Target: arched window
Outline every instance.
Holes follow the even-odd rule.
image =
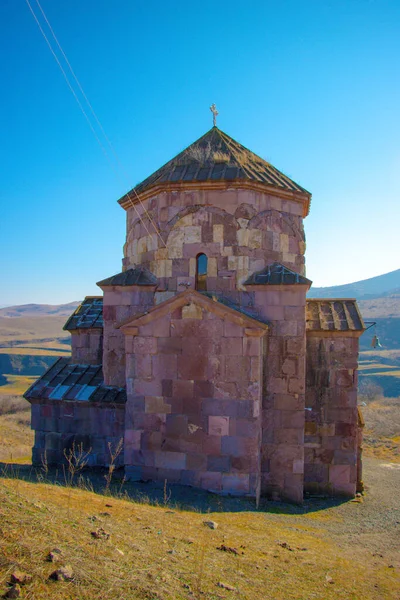
[[[207,271],[207,267],[208,261],[207,257],[203,252],[196,257],[196,290],[201,291],[206,291],[207,287],[206,283]]]

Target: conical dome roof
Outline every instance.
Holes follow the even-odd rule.
[[[178,182],[191,184],[199,182],[252,182],[283,191],[303,195],[309,199],[311,194],[306,190],[266,161],[243,146],[214,125],[212,129],[135,187],[132,192],[139,195],[153,187]],[[123,205],[127,202],[128,198],[125,196],[118,201]]]

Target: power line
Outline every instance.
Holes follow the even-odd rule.
[[[55,41],[75,81],[109,147],[114,155],[121,171],[124,171],[122,164],[115,149],[112,144],[105,131],[79,81],[61,45],[58,40],[52,27],[45,13],[40,4],[39,0],[35,0]],[[118,177],[120,175],[115,169],[106,150],[100,140],[75,91],[72,86],[64,69],[42,27],[29,1],[30,0],[26,0],[28,6],[46,42],[66,81],[69,88],[77,102],[80,109],[84,115],[87,122],[90,128],[112,168]],[[167,247],[156,224],[148,212],[141,199],[133,187],[133,191],[141,205],[143,210],[161,241],[164,247]],[[130,191],[126,195],[139,218],[148,235],[152,236],[130,195]]]

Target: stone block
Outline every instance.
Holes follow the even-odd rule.
[[[190,304],[182,307],[182,319],[192,319],[201,320],[203,317],[203,311],[201,307],[192,303]]]
[[[200,474],[201,487],[209,491],[216,492],[221,491],[222,487],[222,474],[219,472],[215,472],[205,471]]]
[[[155,467],[165,469],[186,469],[186,454],[179,452],[168,452],[160,451],[158,452],[154,452],[154,463]]]
[[[239,356],[243,354],[243,337],[230,337],[228,338],[223,338],[221,341],[221,353],[225,355],[237,355]]]
[[[205,435],[203,441],[202,448],[204,455],[221,455],[221,439],[226,439],[218,435]]]
[[[134,352],[138,354],[157,354],[157,340],[153,337],[146,337],[136,336],[134,340]]]
[[[252,455],[257,454],[258,450],[258,443],[257,439],[246,438],[242,437],[234,436],[223,436],[221,439],[221,450],[222,454],[236,457]]]
[[[222,490],[224,493],[235,494],[240,495],[249,493],[249,474],[245,474],[237,473],[233,474],[222,473]]]
[[[240,326],[227,319],[224,322],[224,337],[234,337],[241,338],[243,335],[243,327]]]
[[[349,465],[329,465],[329,481],[332,485],[336,487],[341,486],[350,482],[350,474],[351,470]]]
[[[249,337],[245,336],[243,339],[243,354],[246,356],[259,356],[261,353],[261,345],[260,338],[256,337]]]
[[[155,380],[155,379],[148,381],[141,379],[135,379],[133,382],[133,391],[135,395],[152,396],[162,396],[162,387],[161,380]]]
[[[228,456],[219,456],[209,455],[207,458],[207,471],[214,472],[220,472],[224,473],[229,472],[230,468],[230,460]]]
[[[235,426],[235,431],[234,435],[242,437],[251,438],[257,438],[260,434],[261,429],[259,420],[241,419],[239,418],[234,420]]]
[[[225,436],[229,435],[229,418],[222,416],[208,416],[208,431],[209,435],[216,436],[216,435]]]
[[[281,413],[281,424],[282,428],[296,428],[301,429],[304,433],[305,419],[305,415],[304,410],[282,410]]]
[[[180,436],[184,436],[188,435],[188,416],[184,415],[176,415],[170,414],[172,415],[167,415],[166,422],[166,433],[168,436],[175,435]]]
[[[145,413],[169,414],[171,413],[171,407],[169,403],[165,401],[164,396],[145,396]]]
[[[158,353],[163,354],[181,354],[182,350],[182,339],[177,337],[159,337],[157,340],[157,345]]]
[[[194,355],[185,356],[183,360],[178,361],[177,367],[178,377],[179,379],[188,380],[208,380],[207,371],[208,363],[207,356],[202,355],[198,356]]]
[[[177,373],[177,367],[178,363],[177,359],[177,355],[173,354],[161,354],[152,356],[152,375],[155,380],[160,381],[163,379],[176,379]]]

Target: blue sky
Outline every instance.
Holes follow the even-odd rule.
[[[396,0],[319,0],[207,1],[196,2],[141,0],[39,0],[88,97],[116,149],[125,173],[117,177],[99,147],[34,21],[25,0],[2,0],[0,7],[0,39],[2,86],[0,119],[1,143],[0,305],[34,302],[58,303],[81,299],[86,295],[100,293],[94,282],[120,271],[125,231],[125,213],[115,201],[124,193],[208,130],[213,125],[209,105],[217,103],[220,128],[294,179],[313,194],[311,213],[305,222],[307,238],[307,274],[317,286],[341,284],[370,277],[399,268],[400,176],[400,2]],[[37,16],[41,15],[35,0],[30,0]]]

